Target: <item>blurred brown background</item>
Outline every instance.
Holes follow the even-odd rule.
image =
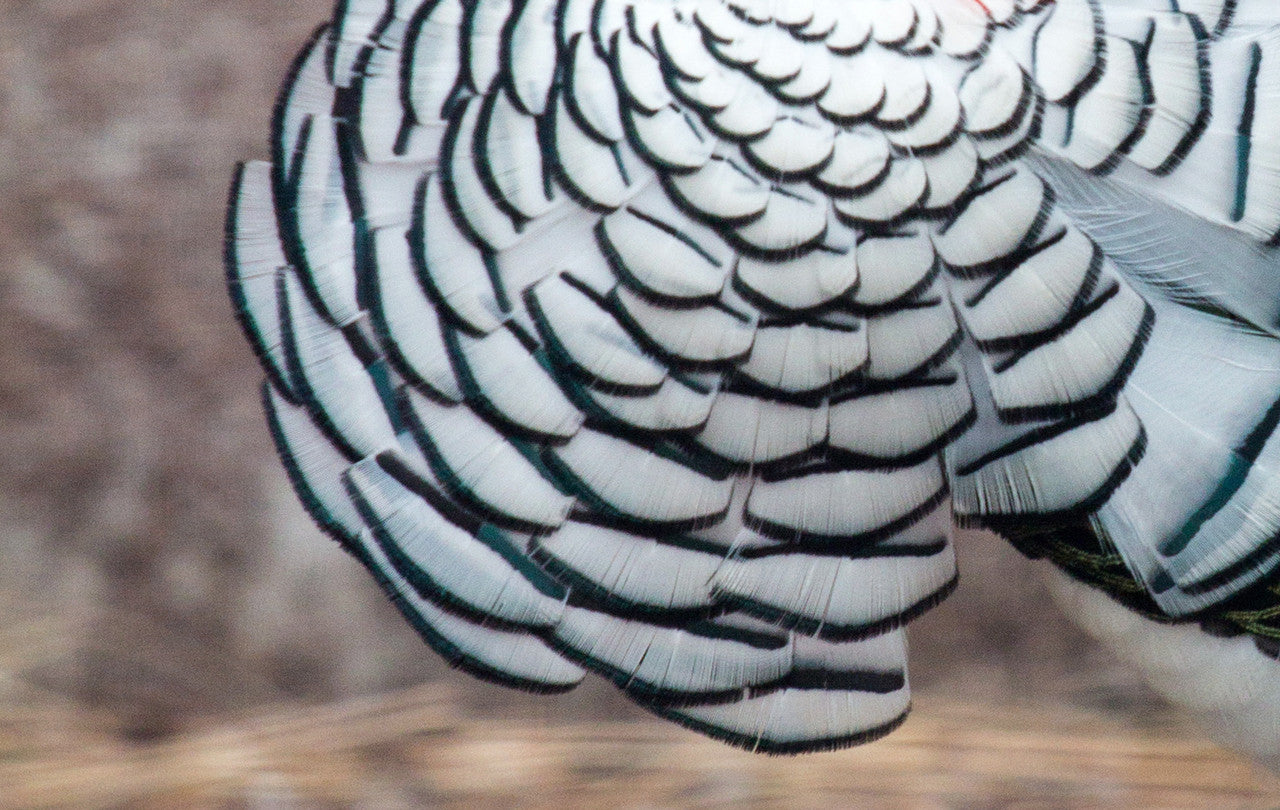
[[[410,806],[454,802],[551,804],[558,790],[585,803],[662,806],[730,801],[801,805],[843,800],[888,806],[1075,806],[1142,800],[1111,772],[1117,763],[1179,751],[1218,765],[1198,772],[1174,765],[1152,778],[1167,802],[1280,803],[1273,785],[1240,761],[1206,746],[1123,666],[1083,637],[1054,609],[1035,566],[986,535],[965,536],[959,593],[915,625],[912,637],[916,712],[895,743],[803,760],[764,760],[724,749],[653,721],[597,682],[554,700],[528,698],[451,673],[424,648],[358,566],[319,535],[295,503],[271,449],[258,404],[259,371],[232,318],[223,287],[221,244],[226,189],[236,160],[264,157],[273,94],[295,50],[331,9],[325,0],[12,0],[0,6],[0,806]],[[1054,771],[1043,758],[1092,740],[1105,749]],[[235,759],[236,741],[261,734],[254,759]]]

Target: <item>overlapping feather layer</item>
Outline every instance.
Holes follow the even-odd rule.
[[[1276,260],[1257,240],[1280,231],[1280,157],[1262,137],[1278,113],[1270,13],[1250,3],[1097,3],[1071,0],[349,0],[300,56],[276,110],[272,161],[246,164],[237,175],[227,230],[231,295],[269,376],[263,393],[273,433],[299,493],[317,520],[367,566],[430,645],[456,665],[506,684],[545,692],[571,688],[592,670],[656,713],[746,748],[786,753],[852,744],[891,731],[909,708],[903,624],[944,597],[956,582],[951,536],[957,518],[1014,533],[1088,524],[1100,548],[1117,549],[1162,611],[1178,616],[1215,607],[1268,580],[1279,561],[1280,490],[1271,472],[1280,354],[1276,350]],[[1240,278],[1212,266],[1217,244],[1242,256]],[[1235,170],[1207,175],[1230,133]]]

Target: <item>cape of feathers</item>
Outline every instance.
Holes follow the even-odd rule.
[[[953,525],[986,525],[1147,615],[1249,637],[1274,656],[1280,636],[1280,257],[1280,13],[1269,0],[344,0],[296,61],[275,111],[271,161],[244,164],[232,189],[226,249],[231,297],[268,376],[263,395],[273,434],[300,496],[320,524],[366,565],[427,642],[459,668],[536,692],[570,689],[592,670],[656,713],[739,746],[775,753],[831,748],[879,737],[901,722],[909,706],[903,626],[954,588]]]

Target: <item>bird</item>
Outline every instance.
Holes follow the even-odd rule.
[[[792,755],[870,742],[898,728],[910,708],[905,627],[957,587],[956,528],[983,527],[1062,572],[1098,622],[1142,639],[1168,632],[1226,647],[1243,663],[1207,684],[1251,707],[1260,751],[1279,743],[1280,680],[1280,22],[1280,9],[1264,0],[343,0],[293,62],[273,113],[269,159],[241,163],[231,188],[224,249],[229,294],[265,375],[262,397],[270,432],[298,496],[318,525],[367,569],[423,640],[453,666],[489,681],[537,693],[567,692],[593,673],[657,716],[751,752]]]

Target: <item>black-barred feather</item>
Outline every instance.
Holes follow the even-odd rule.
[[[1280,13],[1261,0],[343,0],[292,68],[274,115],[271,159],[238,170],[226,226],[230,297],[267,374],[265,402],[273,435],[299,495],[320,525],[366,566],[425,640],[457,667],[534,692],[568,690],[592,670],[659,715],[738,746],[777,754],[826,749],[872,740],[901,724],[909,705],[903,626],[955,587],[954,524],[985,525],[1146,615],[1252,636],[1264,653],[1280,646],[1280,254]]]

